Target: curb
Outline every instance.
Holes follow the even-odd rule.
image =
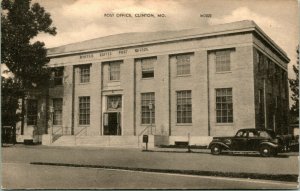
[[[224,177],[239,178],[254,179],[273,180],[277,181],[296,182],[298,181],[298,175],[296,174],[270,174],[248,173],[241,173],[229,172],[211,171],[207,171],[187,170],[165,169],[159,169],[143,168],[123,167],[115,166],[93,165],[80,164],[60,163],[59,163],[37,162],[30,162],[30,164],[35,165],[44,165],[55,166],[76,167],[80,167],[97,168],[106,169],[125,170],[136,171],[151,172],[164,173],[183,174],[190,175],[207,176]]]

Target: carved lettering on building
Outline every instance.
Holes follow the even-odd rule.
[[[93,58],[93,54],[82,54],[81,56],[80,54],[80,59],[82,59]]]
[[[99,53],[100,57],[109,56],[113,55],[112,54],[112,52],[110,51],[104,51],[106,52],[101,52]]]
[[[143,47],[141,48],[136,48],[135,50],[136,54],[138,52],[144,52],[148,51],[148,48],[147,47]]]
[[[140,53],[149,51],[150,50],[146,47],[142,47],[138,48],[128,49],[123,49],[111,51],[105,51],[93,54],[94,53],[87,54],[83,54],[79,55],[79,58],[82,59],[89,59],[103,57],[116,56],[132,54]]]

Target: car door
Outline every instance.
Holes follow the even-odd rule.
[[[232,146],[231,150],[240,151],[248,150],[247,149],[247,131],[238,131],[236,135],[232,138]]]
[[[258,148],[259,140],[258,133],[255,131],[249,131],[247,137],[247,146],[246,146],[248,151],[252,151],[256,150],[257,146]]]

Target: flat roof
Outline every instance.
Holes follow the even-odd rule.
[[[48,57],[52,57],[63,56],[72,54],[92,52],[97,51],[103,50],[120,48],[124,47],[135,46],[158,43],[167,42],[197,38],[228,34],[232,34],[236,33],[243,32],[255,31],[269,43],[271,47],[275,49],[288,63],[289,59],[284,51],[269,37],[258,27],[254,21],[248,20],[241,21],[223,24],[216,25],[212,25],[200,28],[187,29],[174,31],[141,32],[124,33],[102,37],[84,41],[69,44],[57,47],[51,48],[47,50]]]

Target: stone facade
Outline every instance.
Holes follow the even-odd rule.
[[[146,133],[164,136],[170,136],[170,145],[177,141],[185,141],[189,135],[195,140],[206,139],[211,136],[233,135],[240,128],[272,128],[279,133],[286,132],[288,101],[287,78],[287,66],[289,59],[281,49],[263,33],[253,21],[243,21],[215,27],[200,32],[189,30],[184,31],[179,35],[175,32],[157,39],[144,40],[133,43],[121,41],[126,35],[113,36],[112,42],[120,41],[120,45],[95,48],[86,43],[77,43],[56,48],[49,50],[50,63],[49,68],[63,67],[63,84],[49,88],[49,106],[53,106],[52,99],[62,98],[62,122],[60,126],[54,125],[52,131],[62,127],[65,134],[75,135],[85,129],[86,135],[95,136],[105,136],[107,123],[116,125],[116,135],[123,136],[138,136]],[[150,116],[151,120],[156,120],[151,124],[142,124],[142,93],[155,93],[154,116]],[[226,89],[232,93],[227,99],[232,101],[232,109],[224,110],[218,114],[216,100],[218,89]],[[182,101],[191,100],[191,109],[180,116],[189,122],[178,123],[179,110],[190,106],[179,106],[178,97],[181,91],[190,92],[191,97]],[[217,71],[216,66],[218,51],[229,51],[229,70],[223,71]],[[82,114],[79,101],[84,96],[89,96],[89,124],[80,125]],[[277,81],[270,69],[259,70],[258,54],[265,56],[282,77]],[[153,70],[153,77],[144,78],[140,60],[154,57]],[[180,55],[188,55],[189,71],[183,75],[178,75],[178,61]],[[120,63],[118,80],[111,80],[112,67],[110,63],[116,61]],[[82,66],[89,66],[89,81],[85,83],[80,83]],[[108,96],[121,96],[121,104],[115,102],[118,106],[112,109],[108,105]],[[37,124],[45,132],[50,126],[44,121]],[[103,37],[98,41],[104,43],[110,40]],[[39,103],[46,102],[45,98],[38,98]],[[270,73],[264,82],[265,73]],[[219,115],[226,117],[217,119]],[[186,119],[188,114],[192,118]],[[262,102],[266,104],[266,109]]]

